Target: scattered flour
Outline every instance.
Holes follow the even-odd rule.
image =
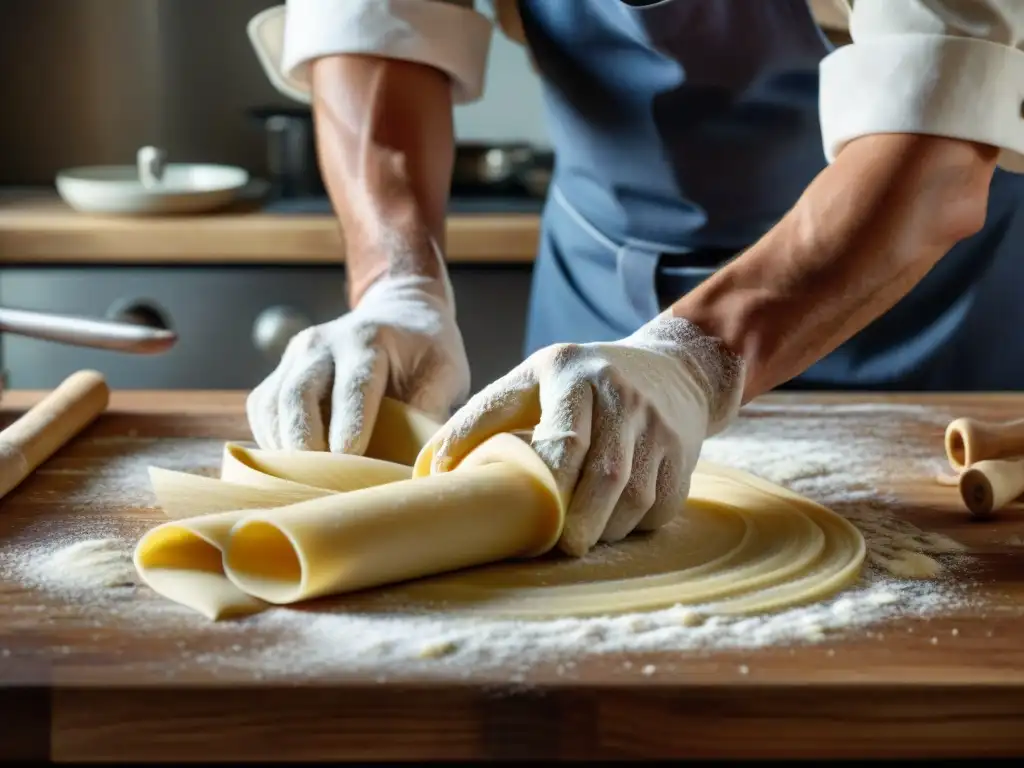
[[[73,592],[124,587],[133,587],[139,584],[138,576],[130,554],[119,540],[112,538],[98,538],[81,540],[60,549],[38,563],[40,572],[46,572],[48,580],[63,583],[65,591]]]
[[[92,477],[71,495],[70,503],[83,506],[81,521],[61,530],[39,521],[0,547],[0,577],[62,599],[97,628],[114,626],[139,634],[180,635],[181,662],[244,670],[261,677],[330,674],[372,669],[381,680],[400,672],[470,676],[471,670],[502,669],[521,678],[534,664],[554,663],[558,674],[572,675],[578,661],[590,654],[658,653],[658,665],[645,663],[636,669],[652,676],[671,666],[672,654],[821,642],[901,616],[928,617],[964,606],[968,558],[959,544],[943,536],[926,533],[894,515],[884,489],[889,480],[908,476],[933,478],[942,465],[941,430],[954,415],[918,406],[755,406],[746,408],[752,416],[707,442],[701,457],[745,469],[809,497],[847,517],[864,533],[870,557],[862,582],[833,599],[765,616],[727,619],[703,614],[698,606],[679,606],[647,614],[535,622],[457,619],[397,613],[386,616],[332,611],[329,602],[272,610],[240,621],[211,622],[136,585],[130,559],[134,543],[148,526],[138,521],[113,521],[96,507],[112,493],[142,507],[152,507],[146,467],[151,464],[171,468],[216,467],[221,454],[208,443],[181,440],[154,443],[140,454],[115,455],[102,477]],[[937,429],[934,445],[907,439],[903,430],[907,417]],[[602,549],[598,556],[615,558],[616,549]],[[225,637],[221,650],[208,639]],[[885,418],[896,410],[903,419]]]
[[[183,438],[138,438],[105,437],[92,439],[90,447],[93,454],[106,459],[101,472],[74,468],[41,466],[34,474],[53,477],[53,488],[45,490],[33,490],[34,501],[43,502],[52,501],[71,505],[87,514],[97,511],[105,514],[110,498],[116,498],[121,506],[134,506],[144,509],[156,509],[157,505],[148,478],[148,466],[158,466],[165,469],[194,472],[197,464],[208,468],[205,473],[214,477],[219,469],[224,443]]]

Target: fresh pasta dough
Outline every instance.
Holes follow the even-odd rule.
[[[850,522],[814,502],[750,474],[704,461],[698,462],[684,512],[660,530],[601,547],[578,559],[554,554],[567,500],[560,497],[553,478],[521,433],[499,434],[484,443],[450,472],[430,474],[431,439],[439,425],[393,401],[385,400],[366,457],[318,452],[267,452],[226,444],[219,479],[151,468],[151,478],[158,501],[170,520],[146,533],[135,550],[135,564],[142,580],[160,594],[215,619],[254,613],[270,606],[340,595],[338,610],[385,612],[426,611],[527,619],[648,611],[680,604],[696,606],[709,613],[758,613],[826,598],[858,579],[865,556],[864,538]]]

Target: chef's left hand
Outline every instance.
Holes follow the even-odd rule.
[[[662,526],[681,511],[704,439],[727,426],[740,407],[743,373],[742,361],[691,323],[665,313],[621,341],[578,344],[557,344],[538,351],[510,372],[475,395],[442,427],[435,439],[433,471],[443,471],[454,466],[480,443],[497,433],[533,428],[532,446],[550,469],[569,504],[558,548],[569,555],[582,556],[597,543],[619,541],[635,530],[651,530]]]

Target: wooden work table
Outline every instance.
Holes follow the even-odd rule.
[[[0,265],[84,264],[135,265],[271,264],[276,265],[340,264],[344,259],[344,249],[337,220],[331,215],[263,213],[247,202],[224,211],[192,216],[156,217],[106,217],[76,213],[54,194],[0,196]],[[485,214],[452,214],[448,220],[447,259],[454,263],[533,263],[539,232],[539,216],[532,214]]]
[[[220,669],[198,654],[183,658],[178,650],[183,642],[213,653],[259,641],[241,625],[208,636],[146,635],[98,621],[57,598],[11,583],[0,585],[0,701],[0,755],[15,733],[28,749],[60,759],[446,759],[484,757],[929,756],[1017,755],[1024,751],[1024,550],[996,542],[1024,532],[1024,519],[1007,513],[989,522],[972,522],[959,504],[955,492],[921,475],[892,488],[899,500],[894,511],[925,530],[944,532],[972,549],[971,587],[986,604],[927,619],[911,616],[886,622],[884,642],[866,631],[810,645],[742,651],[634,655],[628,668],[621,657],[585,657],[568,678],[541,664],[517,683],[495,671],[437,677],[300,674],[272,680],[251,669]],[[0,503],[0,543],[24,530],[58,526],[77,515],[116,516],[139,532],[161,520],[158,508],[136,501],[148,483],[144,466],[110,486],[100,510],[71,504],[76,482],[103,474],[110,462],[161,440],[191,440],[192,471],[214,473],[223,440],[250,440],[241,392],[118,392],[107,413]],[[907,396],[884,400],[931,405],[964,415],[1005,420],[1024,411],[1024,395]],[[775,395],[761,400],[786,407],[785,419],[807,419],[808,403],[871,402],[879,398],[857,395]],[[942,426],[907,422],[906,439],[942,454]],[[39,393],[11,391],[1,398],[4,424],[39,397]],[[667,673],[644,677],[639,669],[672,656]],[[857,429],[872,430],[872,415],[847,410],[842,418],[859,420]],[[956,640],[932,645],[926,639],[939,633]],[[739,663],[749,664],[749,674],[736,674]]]

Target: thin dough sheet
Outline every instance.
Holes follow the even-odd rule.
[[[403,546],[411,558],[419,548],[451,551],[450,560],[461,563],[443,574],[401,579],[323,600],[324,610],[383,613],[420,612],[463,614],[533,620],[648,611],[679,605],[695,606],[708,613],[737,614],[763,613],[827,598],[858,579],[866,554],[863,536],[849,521],[812,501],[748,473],[705,461],[699,462],[684,511],[663,529],[598,548],[579,560],[551,552],[558,509],[552,481],[523,441],[496,437],[486,458],[463,462],[492,473],[516,498],[495,497],[493,488],[456,468],[447,479],[420,484],[412,465],[422,466],[438,424],[387,400],[379,422],[398,438],[374,432],[374,458],[318,453],[253,451],[234,444],[226,444],[220,480],[152,468],[153,488],[170,521],[148,532],[136,549],[136,565],[144,581],[161,594],[215,619],[263,610],[271,605],[238,586],[245,581],[225,572],[225,551],[230,549],[232,535],[250,522],[271,528],[275,520],[302,521],[303,535],[288,534],[289,525],[276,526],[291,543],[266,548],[266,573],[293,574],[303,558],[314,555],[335,578],[316,592],[330,595],[331,584],[345,583],[346,564],[330,562],[332,548],[317,546],[316,526],[337,537],[345,508],[360,509],[363,545],[388,553],[381,573],[409,574],[395,563]],[[507,522],[500,537],[491,536],[480,550],[488,558],[508,547],[540,547],[546,555],[464,566],[473,556],[458,549],[486,539],[488,514],[523,515],[521,520]],[[386,539],[388,526],[373,524],[373,502],[382,498],[381,519],[422,506],[423,514],[413,521],[414,535],[403,529],[401,548]],[[278,586],[264,591],[274,603],[301,600],[302,587],[284,591]],[[421,493],[437,487],[420,506],[395,496],[394,487]],[[345,501],[347,493],[379,489],[354,506]],[[362,558],[360,582],[372,581],[372,558]],[[433,515],[455,529],[423,524]],[[457,498],[458,510],[443,507]]]

